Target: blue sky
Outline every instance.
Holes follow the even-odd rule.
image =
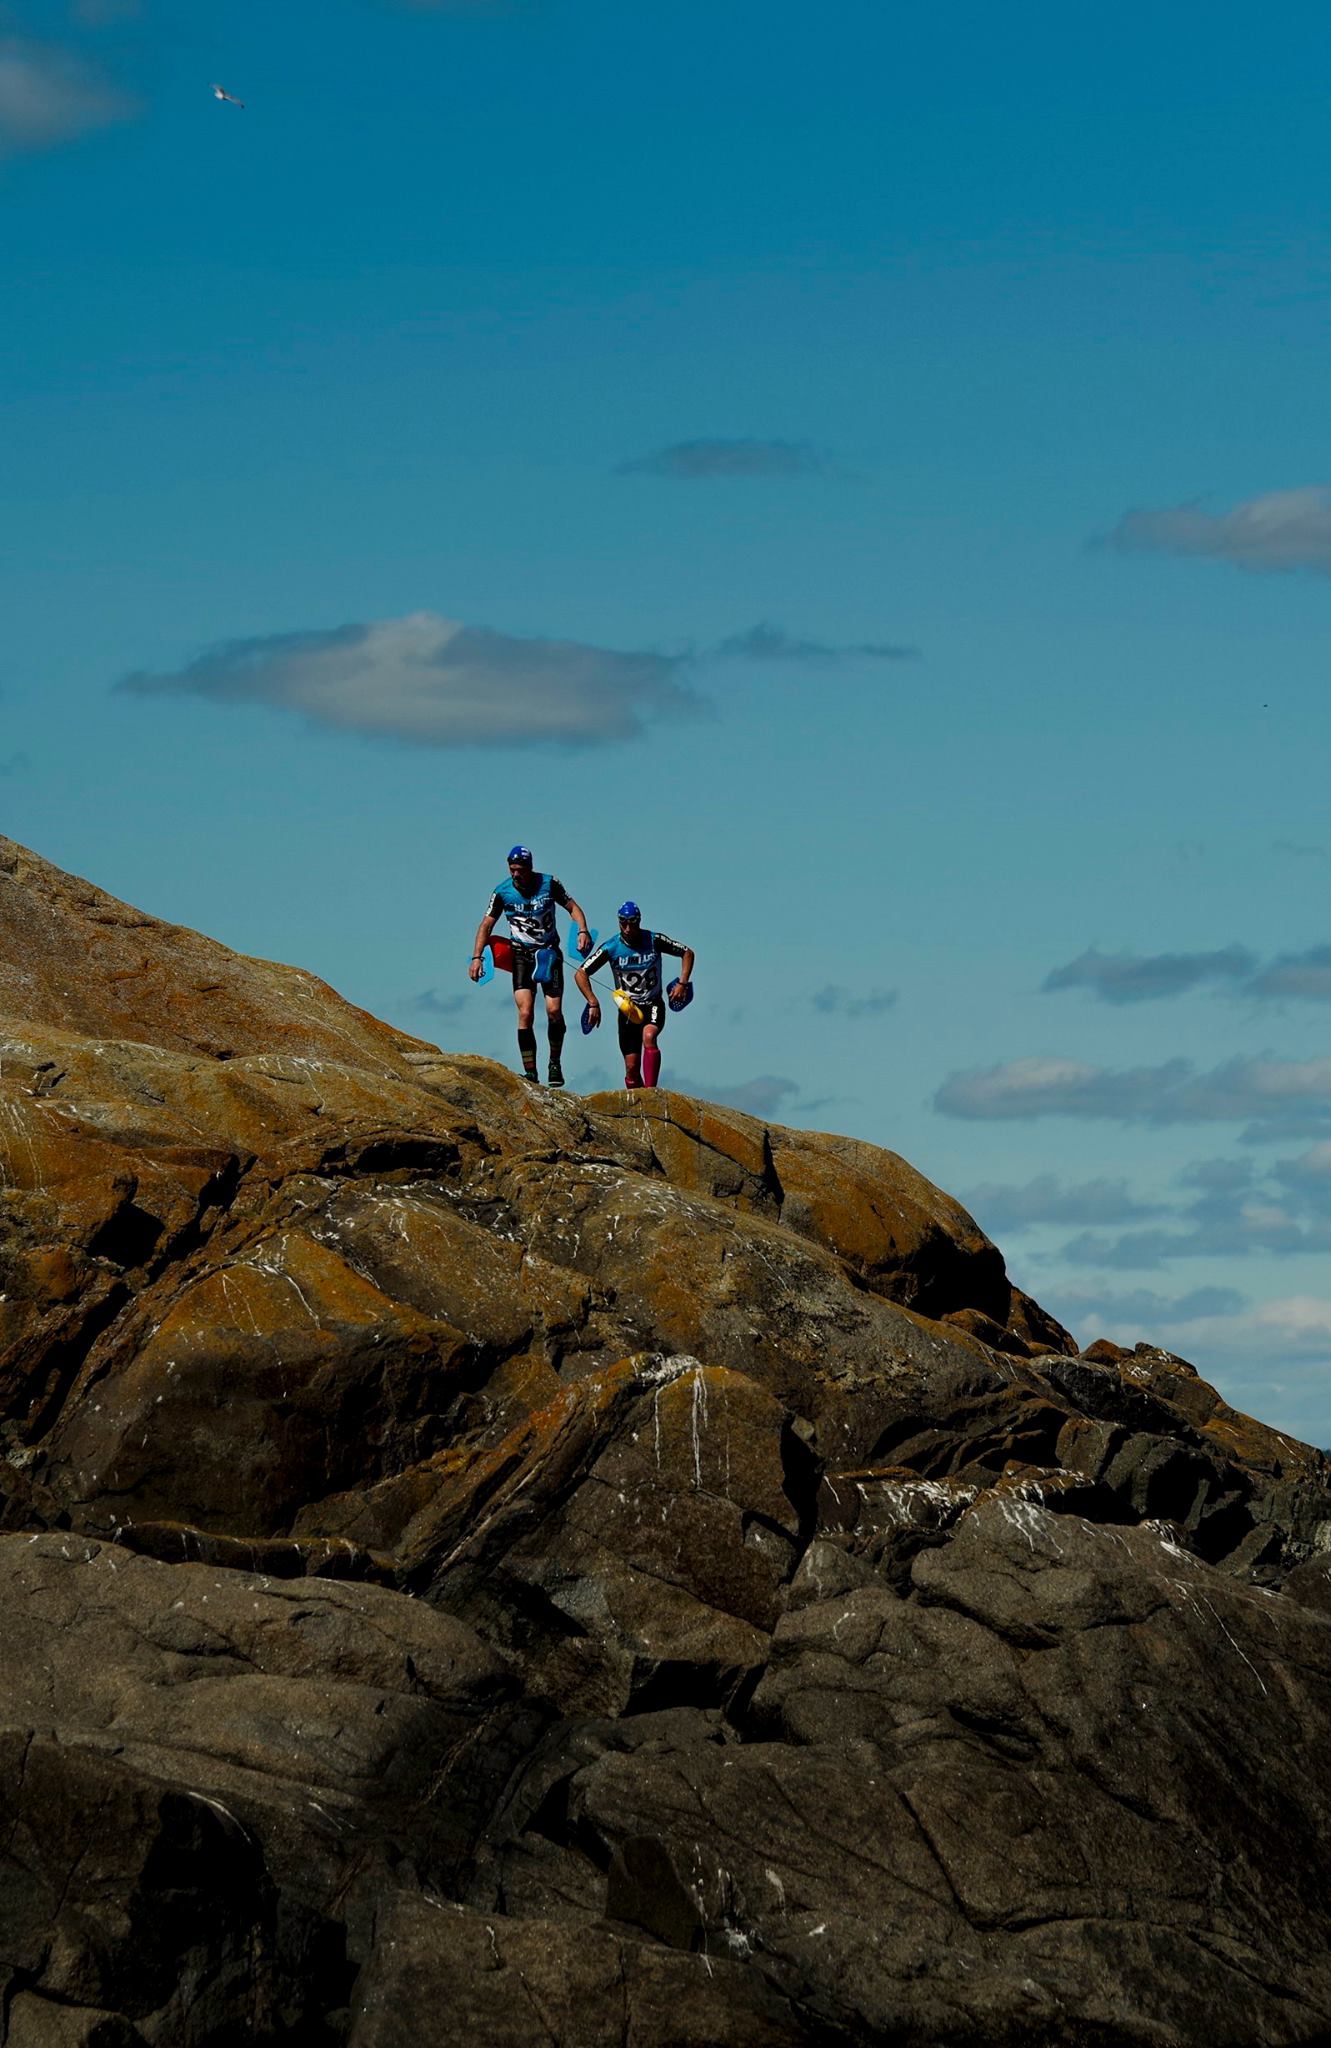
[[[1323,420],[1331,260],[1326,19],[1305,6],[1262,22],[1205,9],[956,8],[929,18],[851,0],[823,15],[790,5],[324,1],[8,0],[0,7],[1,793],[9,833],[149,910],[322,973],[349,996],[446,1046],[513,1059],[511,1005],[462,978],[472,930],[511,841],[527,840],[606,927],[621,896],[697,948],[699,1001],[666,1032],[664,1078],[789,1122],[847,1131],[895,1148],[973,1207],[1022,1282],[1078,1332],[1167,1343],[1264,1419],[1331,1444],[1331,830],[1325,814],[1331,471]],[[569,1047],[574,1085],[606,1085],[617,1071],[608,1035]]]

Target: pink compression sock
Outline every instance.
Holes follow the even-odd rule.
[[[643,1085],[649,1087],[656,1087],[661,1067],[661,1055],[657,1047],[643,1047],[641,1055],[641,1065]]]
[[[634,1089],[643,1085],[639,1078],[626,1073],[625,1078],[624,1085],[626,1089]]]

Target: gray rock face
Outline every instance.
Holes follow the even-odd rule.
[[[353,1976],[347,1932],[371,1925],[380,1889],[403,1883],[452,1888],[468,1866],[475,1833],[544,1724],[499,1658],[450,1617],[377,1587],[273,1582],[257,1575],[197,1565],[170,1566],[69,1534],[0,1537],[0,1792],[8,1850],[0,1866],[0,1935],[4,1966],[31,2001],[113,2009],[129,2038],[164,2042],[236,2039],[241,2020],[261,2038],[324,2032],[326,2007],[345,2001]]]
[[[1076,1341],[1008,1282],[1000,1254],[958,1206],[892,1153],[777,1127],[671,1094],[548,1097],[484,1061],[445,1055],[352,1010],[318,982],[160,925],[3,841],[0,850],[0,1605],[0,2042],[24,2048],[226,2048],[237,2041],[384,2048],[482,2042],[501,2048],[1017,2047],[1272,2048],[1330,2040],[1331,1486],[1325,1457],[1231,1411],[1182,1359]]]

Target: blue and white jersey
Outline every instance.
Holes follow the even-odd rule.
[[[493,920],[506,915],[513,943],[532,950],[547,947],[560,951],[556,922],[556,906],[567,906],[568,896],[561,882],[553,875],[533,874],[533,892],[524,895],[509,877],[498,884],[492,894],[486,915]]]
[[[686,948],[662,932],[640,930],[640,943],[637,951],[617,935],[601,943],[579,963],[583,970],[589,973],[605,962],[610,964],[615,987],[624,990],[636,1003],[660,999],[662,995],[662,955],[682,959]]]

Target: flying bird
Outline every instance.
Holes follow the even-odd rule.
[[[220,102],[225,102],[233,105],[243,110],[246,103],[225,91],[219,84],[213,83],[210,88],[215,98]]]

